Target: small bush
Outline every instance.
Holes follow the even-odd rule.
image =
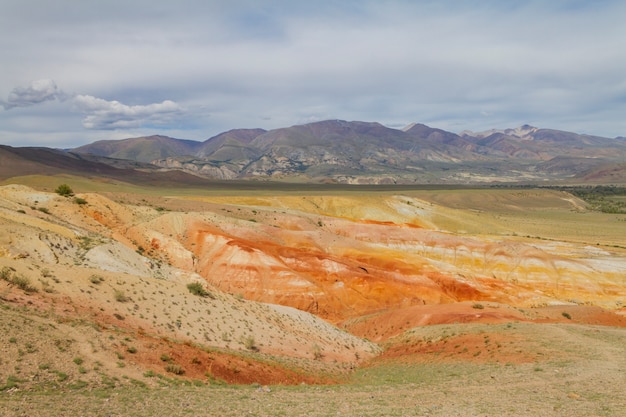
[[[41,212],[46,214],[50,214],[50,212],[47,208],[43,207],[40,207],[36,209]]]
[[[28,278],[21,275],[14,275],[10,282],[17,286],[19,288],[28,293],[33,292],[37,292],[37,288],[33,287],[31,284],[30,280]]]
[[[0,386],[0,391],[6,391],[14,388],[18,388],[18,383],[23,382],[23,381],[13,375],[9,375],[7,378],[7,382],[4,386]]]
[[[62,196],[63,196],[67,197],[75,195],[72,189],[69,185],[65,184],[60,184],[55,190],[56,193]]]
[[[76,365],[80,365],[85,361],[82,358],[78,357],[77,357],[73,359],[73,361]]]
[[[170,373],[172,373],[176,375],[180,375],[184,374],[185,371],[184,370],[180,365],[169,363],[171,364],[166,365],[165,370]]]
[[[205,297],[211,297],[212,299],[212,294],[205,289],[203,285],[199,282],[194,282],[187,285],[188,290],[193,294],[198,296]]]
[[[10,281],[12,276],[13,270],[9,267],[3,267],[0,271],[0,279],[7,281]]]
[[[75,197],[73,202],[79,205],[83,205],[87,204],[87,200],[84,199],[79,197]]]
[[[569,320],[573,319],[572,318],[570,314],[566,312],[564,312],[563,311],[562,316]]]
[[[104,281],[105,280],[103,276],[95,274],[93,275],[91,275],[90,279],[89,279],[92,284],[96,284],[97,285]]]
[[[321,360],[323,357],[324,356],[319,345],[315,344],[313,347],[313,355],[315,360]]]
[[[65,373],[60,371],[54,371],[54,372],[57,376],[59,382],[61,382],[65,381],[69,378],[68,374]]]
[[[484,309],[484,305],[483,305],[479,303],[474,303],[472,306],[472,308],[477,309]]]
[[[255,341],[255,340],[253,336],[249,336],[244,339],[244,345],[246,349],[255,351],[259,349],[257,347]]]
[[[121,302],[127,302],[131,299],[127,296],[126,296],[124,292],[116,289],[114,293],[114,297],[116,301]]]

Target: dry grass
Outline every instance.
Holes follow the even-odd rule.
[[[390,416],[427,415],[436,416],[465,416],[488,415],[511,416],[541,415],[596,416],[621,416],[626,403],[623,397],[626,332],[622,329],[572,325],[515,325],[509,328],[449,326],[425,329],[429,337],[441,337],[456,332],[467,332],[494,338],[495,334],[510,333],[521,338],[523,347],[537,353],[556,350],[560,354],[525,363],[478,363],[469,361],[447,362],[438,361],[414,362],[384,360],[358,371],[348,383],[337,386],[272,386],[266,388],[256,384],[228,387],[180,385],[172,385],[166,390],[155,390],[138,387],[121,389],[103,388],[90,391],[78,390],[22,392],[16,391],[4,394],[0,401],[0,410],[7,415],[22,415],[39,416],[64,413],[97,416],[107,413],[115,415],[150,416],[160,414],[176,416],[190,415],[255,416],[329,415]]]

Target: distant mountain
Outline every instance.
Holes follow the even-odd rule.
[[[180,184],[203,186],[210,184],[210,180],[180,171],[165,170],[154,165],[140,162],[87,155],[47,148],[31,147],[13,147],[0,145],[0,180],[27,175],[51,175],[66,174],[90,177],[101,177],[114,179],[138,185],[169,186]]]
[[[7,178],[16,176],[36,174],[49,175],[70,172],[82,174],[89,173],[96,175],[100,174],[105,176],[121,171],[108,164],[93,161],[91,158],[83,158],[83,156],[54,149],[38,147],[13,147],[0,145],[0,178]]]
[[[393,129],[374,122],[329,120],[266,131],[262,129],[237,129],[222,133],[203,142],[175,139],[162,136],[154,136],[113,141],[102,141],[76,148],[72,152],[150,163],[162,168],[175,169],[214,179],[268,179],[288,181],[359,183],[454,183],[523,182],[578,180],[594,168],[626,161],[626,139],[621,137],[613,139],[524,125],[516,128],[457,134],[415,123],[403,129]]]
[[[113,158],[133,160],[141,162],[150,162],[154,160],[173,156],[192,155],[196,154],[201,144],[196,141],[176,139],[165,136],[156,135],[152,136],[142,137],[120,140],[107,140],[99,141],[73,149],[74,153],[89,154]]]

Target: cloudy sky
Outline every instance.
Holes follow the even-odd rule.
[[[98,140],[157,134],[201,141],[229,129],[260,127],[269,129],[328,119],[375,121],[396,129],[415,121],[455,132],[533,125],[611,137],[626,136],[626,2],[622,0],[558,0],[542,1],[500,0],[305,0],[122,0],[0,0],[0,145],[71,147]]]

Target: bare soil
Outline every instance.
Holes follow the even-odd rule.
[[[86,204],[45,191],[16,184],[0,187],[0,332],[0,415],[282,415],[431,415],[435,416],[522,415],[621,416],[626,406],[621,392],[626,384],[626,248],[622,247],[626,223],[618,216],[589,212],[582,202],[565,193],[543,190],[461,190],[329,195],[252,192],[226,195],[185,190],[128,189],[124,184],[94,184],[102,192],[77,194]],[[193,294],[187,285],[196,283],[206,291],[203,295]],[[70,179],[46,177],[46,188],[52,182]]]

